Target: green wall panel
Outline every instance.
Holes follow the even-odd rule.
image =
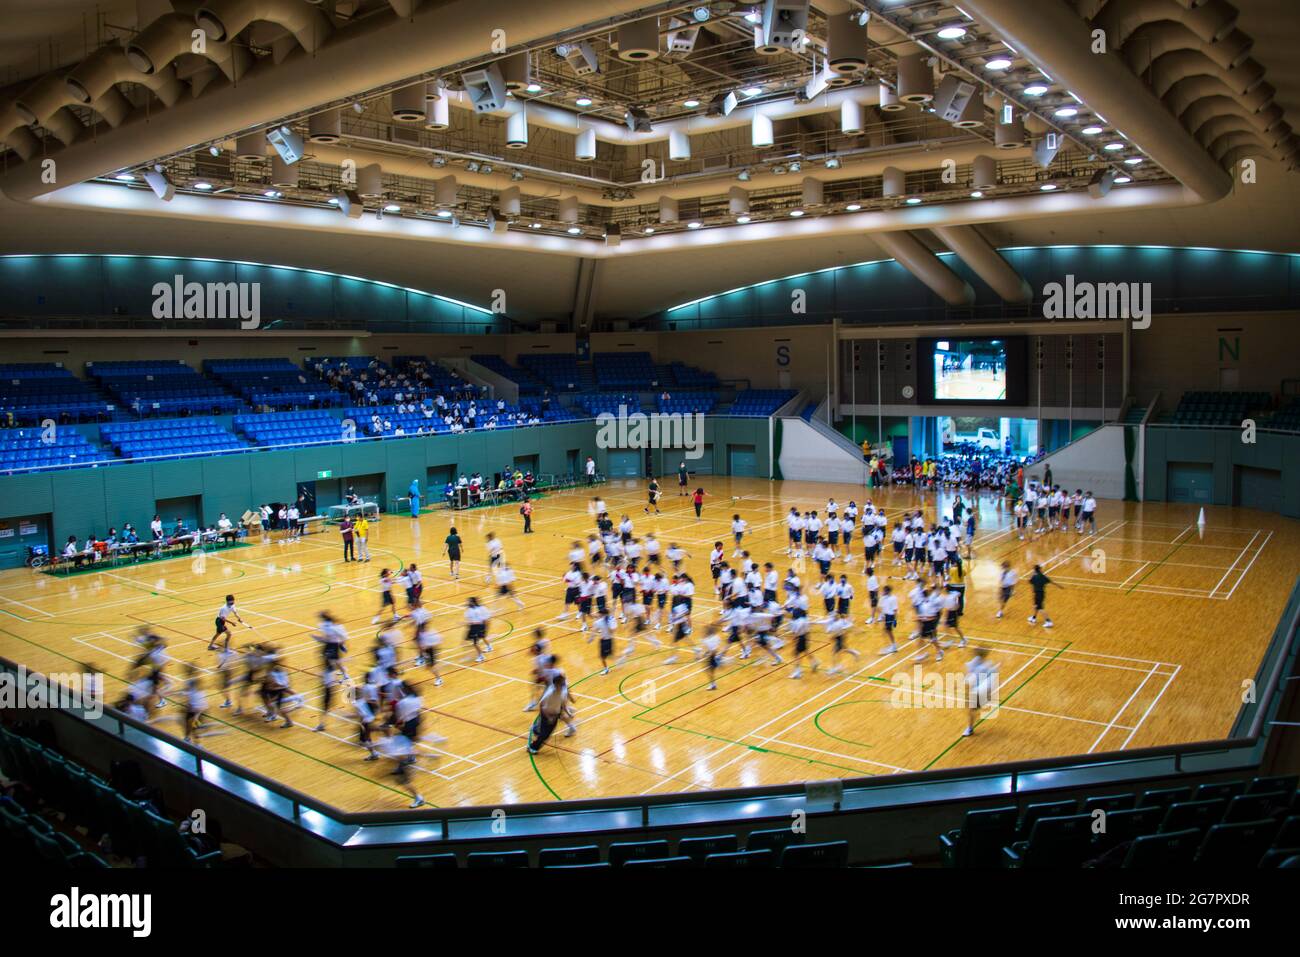
[[[158,499],[202,495],[204,490],[204,458],[192,458],[176,461],[161,462],[153,464],[153,495]]]
[[[0,517],[15,517],[53,512],[54,503],[52,480],[53,476],[61,473],[47,473],[11,476],[4,479],[4,494],[0,501]]]
[[[233,455],[205,459],[201,462],[204,482],[201,503],[201,519],[205,525],[214,525],[223,511],[236,525],[244,511],[255,504],[252,493],[251,462],[253,455]]]
[[[106,513],[103,476],[107,469],[62,471],[54,475],[54,545],[61,546],[69,535],[76,535],[80,539],[91,533],[101,534],[106,532],[109,523]],[[145,522],[152,516],[152,501]]]

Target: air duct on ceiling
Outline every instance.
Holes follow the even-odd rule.
[[[499,206],[503,214],[514,217],[521,215],[521,189],[517,186],[512,186],[501,190],[499,197]]]
[[[668,158],[673,161],[688,161],[691,157],[691,149],[689,137],[685,130],[674,129],[670,131],[668,146]]]
[[[1132,34],[1145,24],[1163,21],[1181,23],[1206,44],[1223,40],[1232,32],[1237,20],[1237,10],[1223,0],[1213,0],[1190,10],[1176,0],[1109,0],[1092,21],[1092,28],[1104,30],[1110,47],[1114,49],[1122,49]]]
[[[579,130],[575,140],[575,159],[582,161],[591,161],[595,159],[597,151],[595,130],[589,126],[584,126]]]
[[[570,224],[577,224],[579,220],[579,201],[577,197],[572,195],[565,195],[560,198],[558,206],[558,220],[563,223]]]
[[[310,116],[308,120],[308,141],[317,144],[331,144],[339,142],[341,138],[341,111],[337,109],[330,109]]]
[[[766,115],[755,111],[752,117],[751,124],[751,143],[753,147],[758,148],[771,147],[774,143],[774,130],[772,120]]]
[[[899,101],[897,94],[894,90],[882,82],[878,88],[878,98],[879,109],[883,112],[900,112],[906,109],[906,105]]]
[[[206,32],[210,41],[229,42],[256,20],[274,23],[291,33],[305,52],[314,53],[333,31],[331,23],[319,6],[304,0],[211,0],[199,7],[194,16],[194,22]]]
[[[934,98],[934,86],[933,73],[927,55],[919,53],[900,57],[898,61],[898,99],[904,103],[912,103],[916,104],[927,103]]]
[[[973,304],[975,297],[973,289],[942,262],[909,231],[875,233],[871,236],[886,252],[949,305],[955,307],[965,307]]]
[[[379,163],[371,163],[356,169],[356,190],[364,198],[375,198],[383,195],[383,169]]]
[[[137,83],[150,89],[164,105],[170,107],[179,100],[185,88],[170,67],[150,74],[142,74],[129,59],[124,48],[116,46],[102,46],[73,69],[65,79],[73,99],[81,103],[91,103],[119,83]]]
[[[863,106],[859,101],[847,99],[841,103],[841,109],[840,132],[847,134],[861,133],[864,129],[863,114]]]
[[[677,200],[669,196],[659,196],[659,223],[674,223],[678,221],[679,215],[679,209]]]
[[[425,83],[418,83],[408,86],[393,90],[391,94],[391,115],[393,120],[400,122],[418,122],[424,119],[426,110],[425,89]]]
[[[997,185],[997,162],[995,157],[981,154],[974,157],[972,164],[972,186],[978,190],[985,190],[993,188]]]
[[[525,51],[502,58],[500,62],[502,76],[507,90],[518,92],[526,90],[532,79],[531,61],[529,52]]]
[[[435,130],[444,130],[450,128],[450,111],[449,92],[436,85],[437,95],[431,99],[426,96],[425,105],[425,118],[424,125],[426,129]]]
[[[267,142],[265,136],[261,131],[237,136],[235,150],[236,157],[243,160],[257,159],[266,156]]]
[[[821,180],[811,177],[805,177],[801,183],[802,203],[804,208],[823,205],[824,200],[824,185]]]
[[[868,48],[866,31],[858,24],[856,15],[852,13],[840,13],[827,16],[827,63],[834,73],[853,76],[867,70],[867,52]]]
[[[740,215],[748,213],[750,208],[748,191],[741,187],[737,186],[733,186],[729,189],[728,198],[728,205],[730,214],[735,215]]]
[[[435,204],[439,207],[446,209],[456,206],[459,201],[459,192],[457,180],[453,174],[434,180],[434,190]]]
[[[658,18],[647,18],[620,24],[617,29],[618,59],[628,62],[639,62],[657,59],[660,54],[659,45]]]
[[[1248,93],[1257,88],[1264,80],[1265,72],[1263,66],[1253,59],[1248,59],[1238,66],[1231,69],[1226,69],[1216,64],[1198,50],[1175,50],[1164,54],[1151,63],[1148,76],[1151,87],[1157,96],[1163,97],[1176,83],[1189,77],[1205,75],[1217,78],[1228,88],[1238,94]]]
[[[1016,117],[1009,123],[998,122],[995,126],[995,144],[997,148],[1006,150],[1022,148],[1027,142],[1024,122],[1022,118]]]
[[[522,149],[527,147],[529,139],[527,116],[527,105],[521,102],[514,102],[507,117],[506,126],[506,148],[511,149]]]
[[[973,226],[935,226],[933,232],[991,288],[1006,302],[1023,303],[1032,300],[1033,292],[1027,281],[1016,272],[987,240]]]
[[[887,198],[893,198],[903,196],[906,191],[906,178],[905,171],[896,167],[889,166],[882,171],[882,195]]]
[[[271,171],[270,184],[277,188],[296,188],[299,184],[299,175],[300,165],[286,163],[278,156],[273,156],[271,160]]]
[[[126,54],[130,62],[142,73],[153,74],[163,70],[180,56],[193,53],[205,57],[217,66],[229,81],[234,81],[242,78],[252,64],[252,55],[241,45],[221,42],[209,37],[200,48],[192,35],[195,31],[195,18],[181,13],[173,13],[159,18],[135,36],[126,46]]]

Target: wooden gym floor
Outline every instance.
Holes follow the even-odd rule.
[[[425,574],[425,596],[444,639],[442,687],[423,668],[408,671],[430,709],[425,727],[448,740],[419,746],[418,789],[433,806],[480,805],[703,790],[963,766],[1184,742],[1226,736],[1300,568],[1300,523],[1257,511],[1210,507],[1202,530],[1194,506],[1101,502],[1096,537],[1064,532],[1021,543],[1009,529],[1010,514],[983,496],[963,625],[972,645],[988,647],[1001,672],[1000,703],[968,739],[960,702],[930,696],[949,707],[896,707],[894,676],[915,677],[908,590],[888,554],[881,566],[901,598],[898,654],[882,655],[882,629],[862,624],[867,614],[860,545],[848,570],[856,591],[849,644],[863,654],[844,677],[812,672],[790,681],[791,664],[771,668],[761,655],[725,666],[712,692],[699,664],[639,641],[636,658],[602,677],[596,649],[572,622],[558,623],[568,547],[591,532],[587,489],[537,499],[533,535],[523,536],[516,506],[385,519],[372,525],[370,564],[344,564],[336,528],[294,542],[270,541],[239,549],[59,578],[23,569],[0,572],[0,654],[38,671],[67,672],[85,662],[106,673],[106,700],[118,698],[136,649],[131,636],[145,622],[168,639],[170,655],[205,668],[209,715],[203,747],[345,810],[403,808],[410,801],[385,762],[368,762],[339,703],[325,733],[314,733],[320,699],[318,646],[309,636],[318,609],[329,609],[347,625],[352,673],[371,662],[379,569],[416,561]],[[716,612],[706,558],[714,539],[730,543],[730,515],[738,511],[751,525],[745,542],[754,558],[786,570],[784,515],[791,505],[823,511],[828,495],[864,503],[865,490],[848,486],[700,476],[710,496],[701,522],[667,477],[662,516],[644,516],[642,484],[621,480],[599,489],[616,523],[624,510],[634,518],[638,537],[651,530],[690,551],[687,567],[697,583],[695,638]],[[308,696],[291,729],[221,709],[208,641],[215,611],[229,591],[252,629],[237,628],[237,641],[271,640],[287,654],[295,688]],[[558,732],[536,758],[527,755],[530,642],[542,624],[572,684],[581,728],[571,739]],[[490,529],[502,537],[525,607],[499,606],[489,628],[494,650],[483,664],[465,664],[462,611],[468,595],[488,597],[483,540]],[[999,564],[1005,559],[1026,574],[1038,562],[1063,589],[1048,589],[1052,631],[1027,624],[1031,592],[1022,582],[1005,619],[995,619]],[[920,504],[931,520],[936,500],[901,489],[873,493],[891,520]],[[461,579],[451,582],[440,551],[451,521],[467,543]],[[963,674],[970,650],[952,649],[942,663],[921,665],[923,677]],[[160,711],[159,728],[179,735],[175,703]],[[825,664],[828,640],[816,626],[811,648]],[[400,654],[407,666],[414,653],[408,638]]]

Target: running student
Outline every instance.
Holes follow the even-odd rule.
[[[215,632],[206,650],[215,651],[218,639],[224,639],[223,648],[228,651],[230,645],[231,633],[229,619],[233,617],[239,623],[249,627],[238,614],[235,607],[235,598],[234,594],[228,594],[225,599],[225,604],[218,609],[215,619]]]
[[[988,649],[978,647],[966,667],[968,722],[962,736],[971,736],[974,732],[976,717],[980,709],[994,703],[997,697],[998,670],[996,665],[988,660]]]
[[[576,733],[577,727],[572,720],[572,697],[564,674],[557,668],[553,668],[548,671],[547,686],[538,704],[538,714],[530,731],[527,749],[530,754],[537,754],[544,743],[549,739],[559,721],[563,719],[567,724],[566,736],[571,736]]]
[[[1035,565],[1033,574],[1029,580],[1033,593],[1034,611],[1028,619],[1029,624],[1037,624],[1039,612],[1043,613],[1045,629],[1053,627],[1053,622],[1044,610],[1046,586],[1050,584],[1059,588],[1063,587],[1046,576],[1040,565]]]
[[[323,695],[323,703],[320,710],[320,720],[314,731],[320,732],[326,730],[326,721],[330,714],[334,689],[341,677],[346,680],[348,676],[343,660],[346,649],[347,634],[343,627],[325,610],[318,613],[319,621],[319,631],[311,636],[321,644],[323,661],[321,676]]]
[[[476,654],[474,662],[483,662],[485,658],[484,650],[490,652],[493,648],[487,638],[487,632],[488,622],[491,616],[490,611],[480,603],[476,597],[469,597],[464,617],[467,628],[465,640],[471,644]],[[480,649],[480,643],[485,647]]]
[[[995,617],[1002,618],[1006,607],[1014,592],[1014,588],[1018,581],[1018,575],[1009,562],[1005,560],[1002,564],[1002,571],[1000,579],[1000,597],[999,608]]]
[[[692,495],[692,500],[695,513],[697,520],[701,517],[703,503],[706,494],[703,488],[699,486]]]
[[[655,514],[660,514],[658,503],[661,494],[659,485],[656,479],[651,478],[647,488],[647,495],[648,503],[643,512],[648,514],[653,507]]]
[[[745,533],[748,527],[748,523],[737,514],[733,514],[733,518],[731,528],[735,547],[733,553],[733,557],[739,557],[742,552],[742,544]]]
[[[880,654],[891,654],[898,651],[894,632],[897,624],[897,616],[899,605],[898,598],[893,594],[891,586],[885,585],[880,601],[880,606],[885,633],[890,643]]]
[[[372,619],[371,624],[377,624],[385,618],[385,614],[387,610],[387,620],[394,621],[399,618],[392,592],[395,583],[389,568],[383,568],[380,573],[379,586],[381,601],[381,606],[378,613]]]

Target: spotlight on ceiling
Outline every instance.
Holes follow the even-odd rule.
[[[861,210],[862,207],[860,203],[853,202],[846,206],[846,211],[851,212],[855,212]]]
[[[445,157],[441,155],[434,155],[429,161],[429,165],[435,168],[441,168],[447,166],[447,161]]]
[[[985,62],[985,69],[992,71],[1000,71],[1008,69],[1011,65],[1012,61],[1004,57],[996,57]]]
[[[906,200],[906,204],[911,205],[916,205],[922,202],[921,198],[917,197],[910,197]]]
[[[971,198],[978,199],[983,197],[983,192],[979,190],[974,190],[969,194]]]
[[[1114,170],[1106,169],[1099,169],[1091,176],[1087,189],[1090,196],[1095,199],[1100,199],[1108,193],[1116,180],[1116,174]]]
[[[1102,133],[1104,129],[1102,126],[1094,125],[1084,127],[1081,131],[1082,135],[1093,136]]]
[[[471,160],[466,163],[466,170],[472,173],[476,173],[480,171],[480,166],[479,161]]]
[[[643,233],[646,235],[650,235],[654,234],[655,230],[653,226],[648,226],[643,229]]]
[[[510,177],[511,180],[516,182],[524,180],[524,173],[520,170],[516,169],[511,172]]]
[[[1119,151],[1125,149],[1125,143],[1118,141],[1114,141],[1104,145],[1103,150],[1111,152]]]
[[[530,82],[525,88],[525,92],[532,94],[537,94],[542,92],[542,86],[535,82]]]
[[[829,157],[825,163],[825,167],[832,170],[841,168],[841,160],[837,157]]]
[[[789,211],[789,216],[796,218],[804,216],[804,210],[797,208]]]
[[[534,221],[530,224],[530,228],[534,229],[538,229],[542,228],[542,223]]]
[[[123,172],[115,175],[114,180],[125,182],[132,182],[136,180],[136,176],[134,174],[127,172]]]
[[[211,145],[208,150],[209,154],[214,157],[220,156],[222,151],[220,146],[216,145]]]
[[[444,208],[436,210],[435,214],[437,217],[446,219],[452,217],[452,211]]]
[[[395,203],[385,204],[383,208],[384,212],[391,213],[396,213],[401,211],[401,206]]]
[[[164,202],[170,202],[175,194],[175,188],[173,184],[159,166],[144,172],[144,178],[157,197]]]
[[[652,132],[653,128],[649,114],[644,109],[637,107],[631,107],[625,113],[624,120],[630,131],[647,133]]]
[[[688,228],[694,230],[698,229],[702,227],[702,222],[697,220],[693,220],[687,223]]]
[[[566,232],[571,235],[580,235],[582,231],[581,227],[574,225],[567,228]]]
[[[267,131],[266,138],[281,158],[287,164],[293,164],[299,161],[305,153],[304,139],[286,124]]]
[[[1143,161],[1143,157],[1129,157],[1124,160],[1125,165],[1133,166],[1140,165]]]
[[[789,171],[792,173],[797,173],[801,171],[801,162],[796,161],[789,163]]]
[[[737,216],[736,221],[739,224],[747,224],[752,221],[750,215],[742,215],[744,214]]]
[[[576,98],[575,105],[583,108],[591,106],[593,102],[591,97],[583,95]]]
[[[697,99],[692,97],[683,101],[683,107],[689,109],[694,109],[700,106],[700,101]]]
[[[762,86],[752,85],[742,89],[741,93],[745,96],[750,98],[760,96],[763,92]]]
[[[1120,185],[1127,184],[1132,182],[1131,177],[1125,175],[1121,175],[1116,177],[1114,181],[1116,185]]]
[[[282,198],[283,193],[278,190],[271,188],[273,189],[268,189],[263,192],[263,197],[274,199]]]
[[[1077,108],[1070,106],[1064,106],[1054,110],[1054,116],[1064,118],[1070,118],[1076,116],[1079,112]]]
[[[1046,93],[1048,89],[1047,85],[1039,84],[1032,84],[1025,87],[1023,92],[1027,96],[1035,97],[1040,96]]]
[[[1048,192],[1056,190],[1058,188],[1056,184],[1052,183],[1045,183],[1039,187],[1041,191]]]
[[[708,116],[727,116],[736,108],[738,100],[734,91],[729,91],[715,95],[708,106]]]
[[[692,9],[692,16],[695,21],[701,23],[706,22],[710,19],[711,13],[710,9],[706,6],[697,6]]]
[[[771,172],[776,175],[783,175],[787,173],[787,169],[784,165],[778,164],[772,168]]]
[[[967,32],[964,26],[957,24],[952,24],[939,29],[936,34],[938,38],[946,40],[954,40],[959,39],[965,36]]]
[[[742,182],[746,182],[750,181],[751,177],[750,171],[747,169],[741,169],[737,175],[737,179]],[[128,174],[127,173],[128,178],[133,178]]]
[[[193,188],[200,191],[210,191],[214,188],[212,183],[201,180],[193,183]]]

